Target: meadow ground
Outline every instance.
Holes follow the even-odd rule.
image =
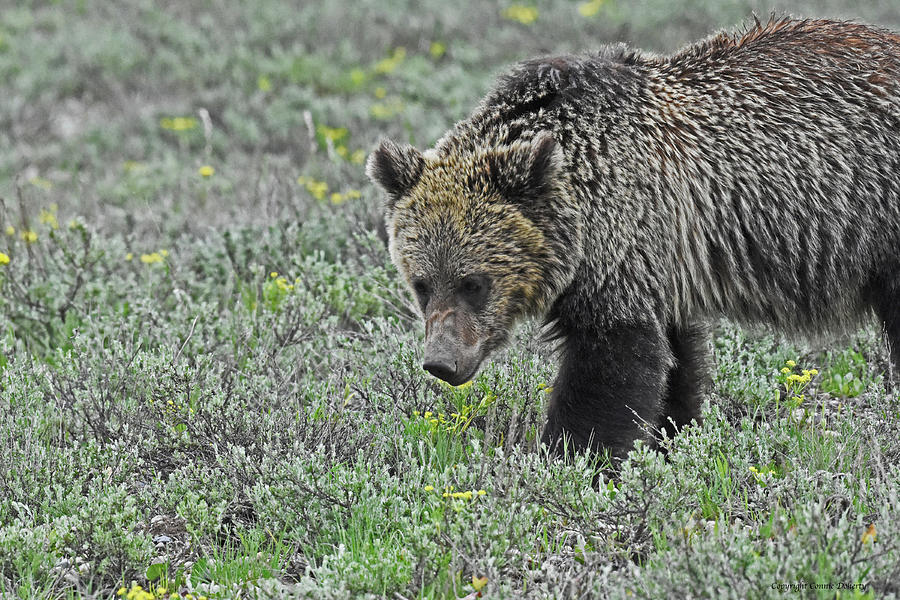
[[[848,338],[803,345],[721,323],[715,333],[715,387],[704,409],[705,423],[669,442],[668,461],[642,447],[632,454],[616,483],[594,478],[596,464],[546,460],[535,444],[555,363],[530,326],[467,387],[451,389],[424,375],[419,365],[422,331],[379,235],[378,194],[365,179],[361,162],[383,134],[425,147],[472,108],[503,65],[536,54],[584,49],[619,40],[661,52],[773,7],[749,0],[543,1],[532,4],[423,0],[302,2],[34,0],[0,5],[0,485],[0,596],[12,598],[347,598],[556,598],[560,597],[877,598],[900,595],[900,411],[897,394],[885,390],[886,352],[874,325]],[[900,28],[897,2],[794,1],[778,5],[797,14],[842,16]]]

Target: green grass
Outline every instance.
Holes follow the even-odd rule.
[[[528,324],[470,387],[450,389],[421,372],[422,328],[380,237],[379,195],[365,178],[360,160],[383,135],[427,146],[472,108],[505,64],[537,54],[585,49],[620,39],[661,52],[770,8],[755,1],[600,2],[579,12],[579,3],[547,0],[508,13],[509,4],[467,1],[453,11],[444,2],[184,2],[32,1],[0,7],[0,251],[11,259],[0,267],[0,596],[29,598],[97,598],[162,596],[334,598],[461,598],[480,590],[484,598],[633,597],[896,597],[900,592],[900,452],[898,395],[885,389],[886,351],[875,328],[810,347],[720,323],[715,338],[715,387],[704,410],[705,423],[668,442],[668,459],[639,447],[611,483],[597,460],[548,461],[537,444],[555,361]],[[796,13],[844,16],[900,28],[896,3],[796,2],[781,5]],[[784,366],[820,371],[801,392],[785,389]],[[801,592],[778,589],[802,581]]]

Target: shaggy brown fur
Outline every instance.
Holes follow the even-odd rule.
[[[386,142],[370,157],[368,172],[387,192],[386,220],[393,260],[415,290],[428,323],[425,367],[454,384],[472,377],[487,354],[504,342],[515,320],[527,315],[545,316],[561,344],[561,366],[551,402],[544,442],[556,446],[565,433],[576,447],[609,448],[621,456],[643,434],[634,417],[662,425],[670,415],[678,427],[699,416],[699,387],[706,354],[701,323],[724,315],[745,323],[765,323],[784,330],[814,333],[852,328],[873,311],[885,328],[895,367],[900,369],[900,37],[890,32],[842,21],[774,19],[738,35],[721,34],[663,58],[617,45],[591,54],[540,58],[521,63],[505,76],[469,118],[459,123],[426,153]]]

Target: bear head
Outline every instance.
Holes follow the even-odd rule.
[[[367,173],[386,193],[385,219],[391,258],[413,291],[425,322],[425,370],[455,386],[474,378],[486,356],[505,343],[515,322],[524,316],[544,314],[572,280],[581,255],[581,217],[566,181],[563,155],[552,134],[543,131],[533,138],[498,147],[420,151],[385,140],[367,162]]]

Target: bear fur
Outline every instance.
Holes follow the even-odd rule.
[[[473,377],[482,361],[505,342],[515,322],[526,316],[544,317],[560,346],[560,371],[553,388],[543,442],[560,451],[564,438],[572,449],[608,449],[618,457],[647,435],[641,423],[679,428],[698,419],[708,353],[704,324],[720,317],[804,334],[849,330],[874,313],[884,328],[895,370],[900,370],[900,35],[846,21],[774,19],[737,34],[721,33],[664,58],[616,45],[589,54],[546,57],[523,62],[504,75],[471,116],[458,124],[426,152],[385,140],[369,159],[366,171],[386,192],[385,219],[392,259],[415,293],[426,322],[425,369],[455,385]]]

